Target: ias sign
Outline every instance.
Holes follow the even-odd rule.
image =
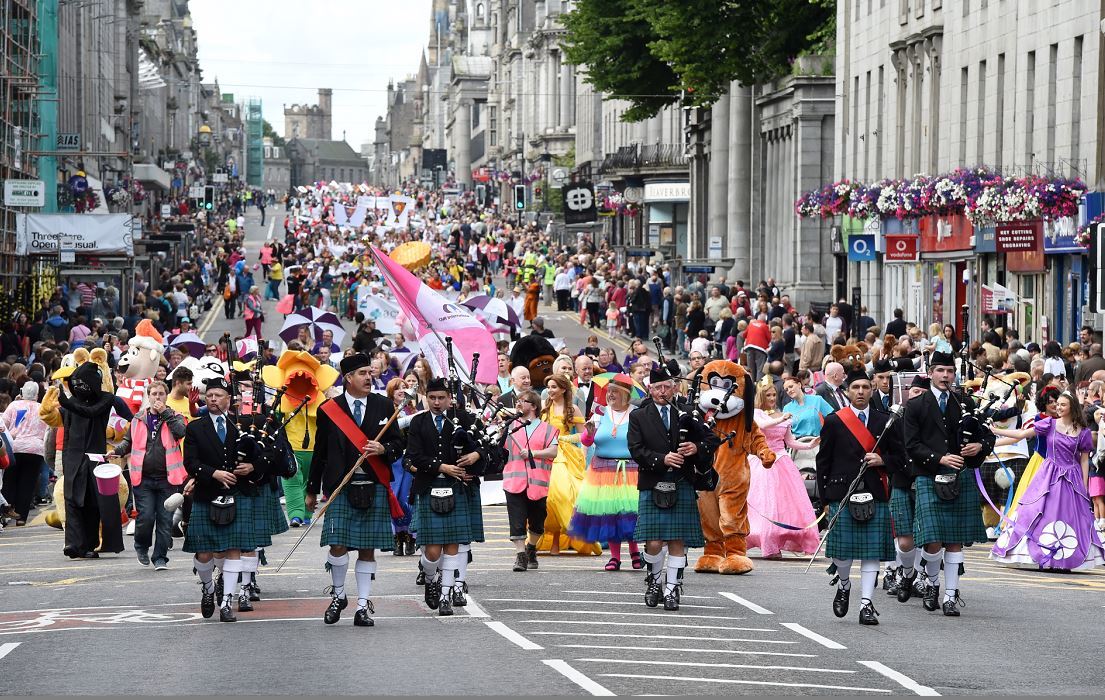
[[[42,207],[45,203],[45,182],[36,180],[5,180],[4,185],[4,205],[19,207]]]

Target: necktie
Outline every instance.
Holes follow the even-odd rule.
[[[355,400],[353,414],[354,420],[358,425],[361,423],[363,415],[362,410],[361,400]]]
[[[223,416],[216,416],[216,427],[218,436],[221,442],[225,442],[226,436],[226,429]]]
[[[941,390],[938,402],[941,412],[944,413],[946,412],[947,402],[947,392]]]
[[[883,395],[882,400],[884,407],[888,409],[890,404],[890,400],[889,395]]]
[[[666,429],[670,429],[669,408],[666,406],[661,406],[661,412],[662,418]]]
[[[862,424],[866,425],[867,420],[867,416],[865,411],[861,411],[858,415],[859,418]]]
[[[837,387],[836,392],[837,390],[838,399],[842,407],[848,404],[848,402],[844,391],[842,387]]]
[[[436,427],[439,434],[442,432],[444,423],[444,415],[437,415],[435,418]]]

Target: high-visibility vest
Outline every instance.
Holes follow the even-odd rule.
[[[509,493],[525,493],[528,499],[536,500],[548,496],[551,469],[553,460],[534,457],[532,467],[526,455],[529,450],[544,450],[558,437],[558,430],[546,422],[540,421],[532,434],[527,439],[525,428],[517,428],[508,438],[509,458],[504,468],[503,479],[503,490]]]
[[[168,425],[162,421],[159,434],[165,453],[166,470],[168,481],[171,485],[182,485],[187,477],[183,462],[183,457],[179,442],[172,435]],[[137,416],[131,421],[132,445],[129,461],[132,485],[137,486],[141,483],[142,468],[149,434],[149,430],[144,419]]]

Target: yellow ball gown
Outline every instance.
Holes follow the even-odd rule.
[[[554,408],[549,415],[541,417],[559,431],[557,455],[554,459],[551,472],[544,534],[536,547],[542,551],[553,551],[554,540],[558,550],[573,549],[579,554],[592,555],[601,554],[601,544],[585,542],[568,536],[568,528],[586,471],[586,462],[584,452],[580,444],[580,427],[585,421],[580,412],[576,411],[571,425],[567,425],[562,411]]]

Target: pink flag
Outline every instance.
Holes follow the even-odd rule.
[[[470,361],[474,353],[479,353],[480,361],[478,365],[476,381],[485,384],[495,383],[497,375],[497,346],[490,332],[468,309],[446,299],[423,283],[414,275],[378,249],[372,247],[373,256],[396,300],[415,330],[420,348],[437,376],[448,377],[448,356],[445,338],[450,336],[453,341],[453,357],[462,376],[467,377],[470,373]]]

